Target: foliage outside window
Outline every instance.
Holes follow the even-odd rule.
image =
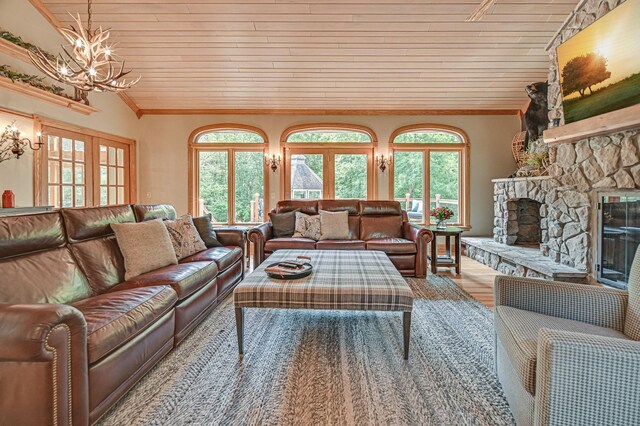
[[[403,132],[394,138],[393,143],[464,143],[463,139],[458,135],[453,133],[434,130],[419,130],[415,131]]]
[[[411,221],[428,224],[433,221],[429,216],[429,210],[439,207],[447,207],[453,210],[455,216],[448,222],[452,224],[467,225],[467,209],[465,195],[466,175],[465,166],[467,159],[467,143],[458,133],[426,128],[399,133],[392,141],[392,148],[394,152],[392,186],[393,197],[406,209]]]
[[[216,131],[203,132],[196,137],[196,142],[199,143],[265,143],[264,137],[254,132],[233,130],[214,130]]]
[[[209,129],[197,134],[190,146],[190,157],[192,174],[191,179],[193,186],[192,199],[196,202],[191,206],[195,214],[212,214],[212,222],[230,224],[255,223],[263,221],[265,214],[265,191],[266,187],[265,168],[265,154],[267,147],[267,142],[261,131],[257,131],[230,128]]]
[[[372,141],[371,136],[365,133],[351,130],[306,130],[292,133],[286,139],[286,143],[371,143]]]

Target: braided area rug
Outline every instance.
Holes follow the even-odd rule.
[[[412,323],[410,357],[408,361],[402,360],[402,313],[247,309],[245,315],[245,360],[238,358],[234,314],[232,298],[227,298],[179,347],[169,354],[153,369],[100,421],[101,425],[485,425],[513,425],[513,420],[493,368],[493,323],[491,311],[463,291],[450,278],[430,275],[428,279],[408,279],[415,296]]]

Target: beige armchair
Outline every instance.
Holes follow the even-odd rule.
[[[629,281],[629,292],[600,287],[505,276],[497,277],[495,283],[495,330],[497,374],[518,425],[640,425],[640,249],[634,259]]]

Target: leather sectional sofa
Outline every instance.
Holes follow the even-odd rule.
[[[349,211],[349,240],[325,240],[317,241],[305,238],[273,238],[272,224],[267,222],[249,231],[248,237],[253,245],[253,257],[254,265],[259,265],[274,251],[282,249],[326,250],[377,250],[385,252],[402,275],[424,277],[427,271],[427,245],[434,237],[430,231],[410,224],[406,212],[402,210],[399,203],[394,201],[327,200],[287,200],[278,202],[273,211],[277,213],[289,212],[299,208],[303,214],[318,215],[320,210],[331,211]]]
[[[217,230],[218,239],[224,246],[203,251],[183,260],[177,265],[171,265],[126,281],[124,277],[124,262],[109,224],[150,220],[156,218],[175,219],[175,210],[170,206],[123,205],[110,207],[70,209],[38,214],[0,218],[0,424],[25,425],[66,424],[83,425],[93,423],[102,415],[198,324],[244,277],[244,234],[236,230]]]

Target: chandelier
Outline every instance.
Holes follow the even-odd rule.
[[[139,81],[140,77],[128,80],[124,78],[132,70],[124,71],[125,63],[117,60],[114,54],[114,50],[106,43],[110,36],[109,30],[104,30],[100,27],[92,32],[92,1],[88,0],[88,21],[86,29],[82,26],[80,15],[72,16],[77,25],[77,30],[72,26],[68,28],[59,28],[58,30],[69,43],[73,50],[69,52],[65,46],[61,46],[65,56],[61,53],[53,60],[39,49],[35,52],[28,51],[35,66],[49,77],[59,82],[70,85],[82,91],[118,92],[130,88]]]
[[[23,155],[27,146],[36,151],[40,149],[43,145],[42,138],[42,134],[39,132],[37,133],[38,141],[33,143],[27,138],[21,138],[21,134],[14,121],[12,124],[7,125],[4,131],[0,136],[0,163],[7,160],[14,158],[18,159]]]

